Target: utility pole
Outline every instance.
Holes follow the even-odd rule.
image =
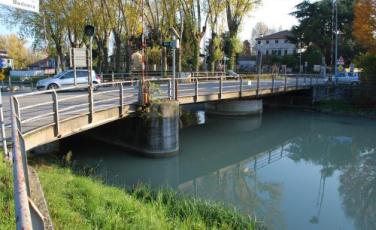
[[[142,105],[144,105],[146,104],[145,91],[145,44],[144,27],[144,0],[142,0],[142,39],[142,52],[141,50],[142,56],[142,61],[141,79],[141,99]]]
[[[334,5],[335,3],[335,72],[334,70],[335,76],[336,76],[338,72],[338,13],[337,0],[335,0]]]
[[[175,85],[176,81],[176,45],[173,45],[172,48],[172,53],[173,57],[172,64],[173,65],[172,68],[172,74],[173,72],[172,81],[172,90],[173,100],[174,100],[178,99],[176,97],[176,89]],[[175,43],[176,41],[176,36],[174,35],[172,35],[172,38]]]

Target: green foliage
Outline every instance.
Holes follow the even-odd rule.
[[[15,216],[13,196],[13,182],[12,169],[10,163],[4,160],[3,152],[0,150],[0,225],[2,230],[8,230],[15,229],[16,224],[15,221]]]
[[[298,26],[294,26],[292,30],[296,38],[291,40],[297,41],[297,39],[304,35],[302,40],[305,45],[313,44],[319,47],[326,59],[327,64],[330,64],[331,59],[332,25],[332,0],[324,0],[312,2],[305,0],[296,6],[297,10],[291,14],[297,18],[300,24]],[[354,0],[342,0],[338,2],[338,22],[339,20],[338,28],[340,32],[339,41],[339,55],[343,56],[345,60],[350,62],[356,56],[359,51],[359,48],[352,38],[352,24],[354,19],[353,10]]]
[[[364,73],[367,75],[372,76],[375,80],[376,78],[376,54],[372,54],[368,53],[369,54],[363,54],[358,57],[356,61],[358,66],[362,68]]]
[[[302,64],[304,64],[304,62],[308,62],[308,69],[306,69],[306,72],[313,72],[313,66],[316,65],[321,65],[322,59],[322,55],[323,55],[321,51],[318,47],[314,45],[310,45],[307,49],[302,55]]]
[[[128,192],[122,189],[108,186],[97,180],[74,174],[69,168],[63,168],[58,164],[44,163],[40,160],[38,163],[34,163],[39,175],[49,207],[49,209],[53,222],[56,229],[76,229],[78,225],[82,229],[200,229],[254,229],[255,225],[252,220],[220,205],[183,197],[171,191],[153,191],[145,187],[140,187]]]

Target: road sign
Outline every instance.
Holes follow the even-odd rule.
[[[0,72],[0,81],[3,81],[5,78],[6,72],[5,74],[5,69],[1,69]]]
[[[39,13],[39,0],[0,0],[0,4],[13,7],[16,8],[25,10],[34,12]]]
[[[355,66],[352,62],[350,65],[350,72],[353,73],[355,69]]]
[[[344,69],[342,65],[338,65],[338,71],[341,72],[344,70]]]
[[[70,67],[72,67],[73,69],[74,66],[79,68],[80,67],[87,67],[88,61],[88,52],[86,48],[71,48],[70,51]]]
[[[5,64],[6,64],[4,59],[0,59],[0,69],[6,67]]]
[[[342,56],[338,59],[337,64],[340,65],[344,65],[345,63],[344,62],[344,58]]]

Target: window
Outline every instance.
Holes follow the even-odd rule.
[[[269,40],[266,40],[266,44],[269,44]]]
[[[257,43],[257,44],[261,44],[261,43],[260,39]]]
[[[68,72],[61,77],[59,78],[62,79],[69,79],[74,77],[74,75],[73,71],[69,71],[71,72]]]
[[[266,54],[267,55],[269,55],[269,51],[267,49]]]
[[[77,71],[77,77],[88,77],[88,71]]]
[[[279,40],[275,40],[275,44],[278,44],[279,42]]]
[[[278,50],[278,56],[281,56],[281,52],[282,54],[281,50]]]
[[[288,54],[288,50],[284,50],[284,54],[287,55]]]

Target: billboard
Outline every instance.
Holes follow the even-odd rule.
[[[0,4],[2,4],[8,6],[34,12],[39,13],[39,0],[0,0]]]

